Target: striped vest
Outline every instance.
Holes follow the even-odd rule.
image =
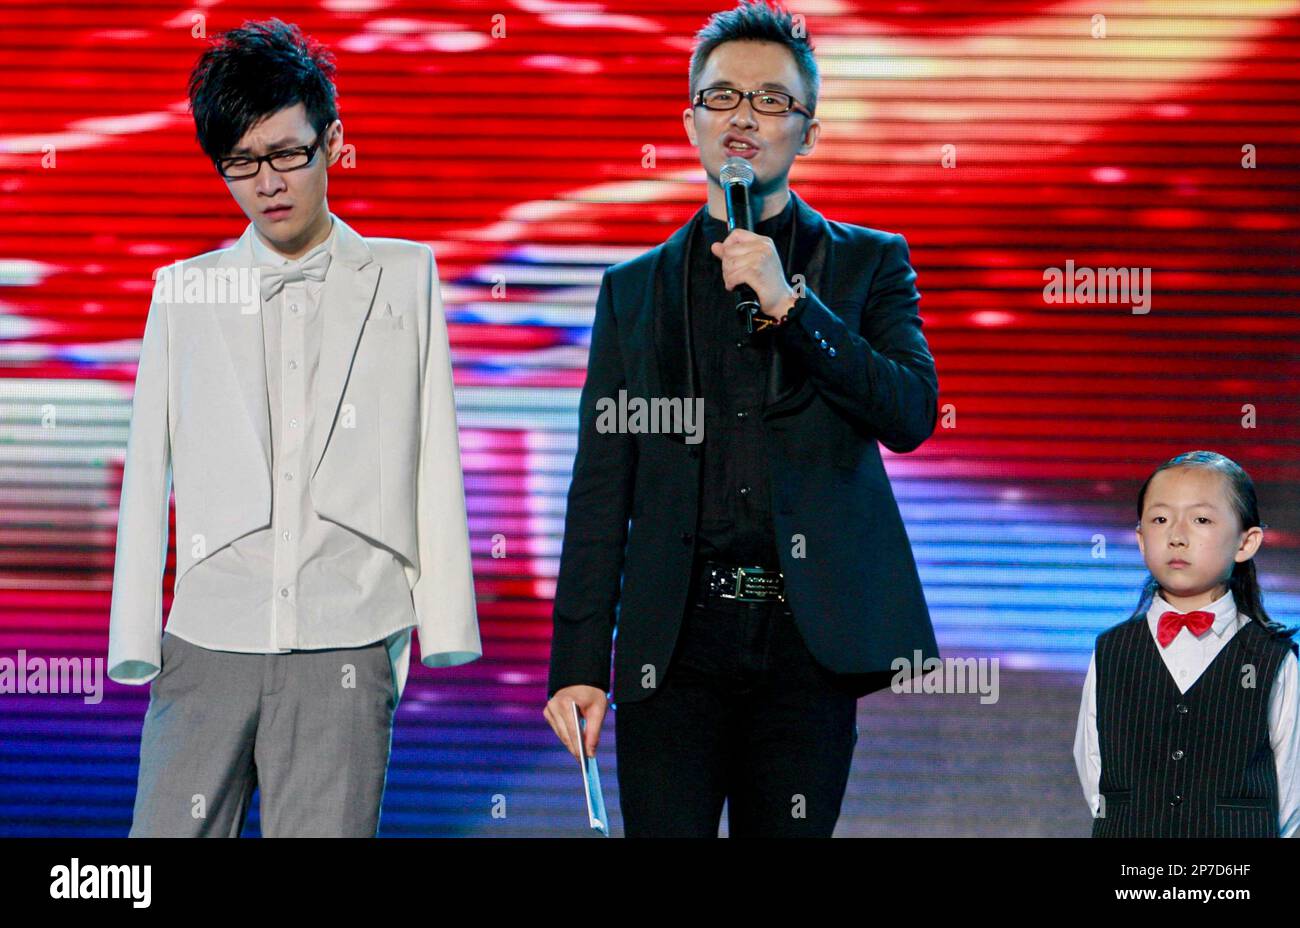
[[[1245,621],[1189,690],[1181,694],[1164,662],[1144,616],[1135,617],[1100,634],[1096,648],[1097,722],[1101,760],[1101,816],[1093,820],[1093,837],[1276,837],[1279,833],[1279,806],[1275,764],[1268,727],[1268,706],[1273,684],[1292,643],[1273,637],[1256,621]]]

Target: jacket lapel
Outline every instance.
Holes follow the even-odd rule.
[[[371,307],[381,271],[364,240],[336,216],[337,232],[330,269],[327,273],[321,297],[323,327],[315,389],[312,433],[309,448],[312,475],[318,468],[334,424],[364,323]]]
[[[211,309],[217,320],[231,367],[231,375],[262,456],[262,465],[270,479],[270,427],[260,293],[255,307],[244,307],[230,303],[211,304]],[[251,241],[254,227],[250,224],[234,245],[224,251],[218,261],[219,266],[238,270],[250,268],[254,265]]]
[[[666,398],[680,397],[685,400],[699,396],[694,364],[689,311],[685,297],[689,267],[686,259],[706,206],[701,206],[688,222],[673,233],[660,249],[654,266],[651,310],[653,314],[655,351],[660,382],[657,390],[652,390],[653,395]],[[684,436],[672,434],[674,440],[684,441]]]
[[[829,297],[823,289],[824,282],[832,279],[827,270],[829,251],[829,239],[824,218],[809,206],[791,190],[790,194],[794,201],[794,240],[788,273],[791,280],[802,273],[805,289],[821,297]],[[772,353],[766,388],[764,415],[766,419],[801,408],[815,391],[802,362],[776,348]]]

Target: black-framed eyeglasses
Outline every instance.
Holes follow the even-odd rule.
[[[761,89],[748,91],[741,91],[728,87],[705,88],[697,92],[692,104],[696,106],[702,105],[711,110],[723,111],[737,108],[743,99],[748,99],[755,112],[771,115],[781,115],[794,110],[811,117],[813,112],[789,94],[779,91]]]
[[[217,159],[215,164],[218,171],[225,179],[241,179],[258,175],[262,162],[268,163],[273,170],[281,173],[301,169],[310,164],[325,135],[324,129],[310,145],[300,146],[272,152],[262,156],[235,156]]]

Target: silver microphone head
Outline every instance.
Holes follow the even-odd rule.
[[[722,185],[739,184],[748,187],[753,183],[755,175],[751,163],[745,158],[738,156],[730,156],[720,170],[720,181]]]

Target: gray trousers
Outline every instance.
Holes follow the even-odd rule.
[[[395,703],[392,671],[384,640],[360,647],[271,654],[247,654],[204,649],[170,634],[162,635],[162,671],[150,684],[150,700],[142,731],[140,766],[131,836],[239,837],[255,787],[260,787],[260,824],[265,837],[298,836],[373,837],[377,832],[389,756]]]

